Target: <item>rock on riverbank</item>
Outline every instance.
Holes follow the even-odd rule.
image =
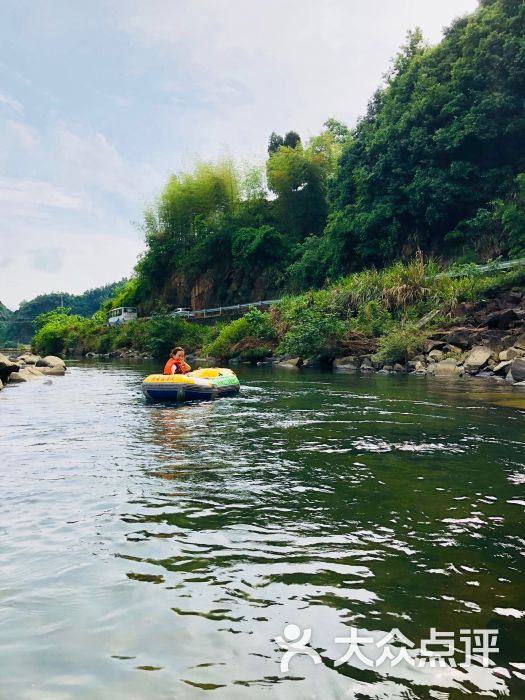
[[[64,360],[58,357],[49,355],[44,357],[30,353],[26,353],[13,359],[5,355],[0,353],[0,388],[9,383],[22,383],[44,378],[47,376],[63,376],[67,369]]]
[[[510,291],[487,303],[478,305],[461,304],[451,314],[461,322],[448,328],[434,331],[423,344],[422,351],[403,363],[387,364],[380,362],[377,355],[371,351],[363,354],[362,347],[356,346],[353,353],[334,359],[332,367],[336,372],[378,372],[383,373],[404,372],[445,377],[469,376],[492,377],[501,381],[505,380],[522,388],[525,381],[525,293],[520,289]],[[277,365],[290,366],[312,365],[311,360],[298,358],[291,359],[283,358]]]

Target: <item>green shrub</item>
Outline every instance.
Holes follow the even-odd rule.
[[[378,346],[378,351],[376,355],[377,361],[383,363],[393,363],[395,362],[406,363],[408,359],[422,349],[423,342],[429,335],[414,325],[406,323],[394,326],[384,335],[379,339]]]
[[[35,319],[35,326],[37,330],[32,342],[36,351],[42,354],[66,354],[70,348],[75,348],[81,343],[83,338],[94,325],[91,320],[81,316],[69,314],[67,309],[59,308],[53,311],[42,314]]]
[[[241,317],[223,326],[216,338],[205,346],[204,350],[206,354],[216,357],[226,359],[234,355],[233,346],[244,338],[251,334],[250,324],[246,316]]]

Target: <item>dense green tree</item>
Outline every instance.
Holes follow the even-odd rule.
[[[344,150],[337,176],[330,189],[334,211],[327,229],[335,247],[341,250],[341,266],[346,269],[372,263],[380,264],[420,248],[429,252],[451,254],[454,250],[445,239],[450,232],[461,230],[463,221],[474,221],[493,200],[506,197],[513,190],[515,177],[525,169],[525,47],[523,41],[525,30],[525,5],[519,0],[489,0],[469,17],[458,19],[446,32],[442,43],[432,49],[424,45],[420,31],[411,33],[386,78],[386,84],[371,100],[367,114],[358,124]],[[470,247],[473,253],[483,254],[481,241],[474,241],[476,225],[470,228]],[[507,253],[511,243],[509,238],[500,241],[500,250]]]
[[[280,147],[284,145],[284,141],[283,137],[279,135],[275,132],[272,132],[269,139],[268,149],[268,154],[270,155],[276,152]]]
[[[290,131],[285,134],[282,145],[289,148],[294,148],[300,144],[301,144],[301,139],[298,133],[294,131]]]

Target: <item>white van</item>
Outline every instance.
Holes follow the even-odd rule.
[[[133,307],[119,307],[110,311],[108,315],[108,326],[114,326],[119,325],[138,318],[137,308]]]

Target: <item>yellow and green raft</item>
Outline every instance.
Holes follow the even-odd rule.
[[[218,397],[232,395],[239,392],[240,386],[239,381],[232,370],[225,368],[203,368],[184,374],[165,375],[161,374],[151,374],[144,379],[142,385],[142,391],[148,399],[155,401],[178,401],[202,399],[210,399]]]

